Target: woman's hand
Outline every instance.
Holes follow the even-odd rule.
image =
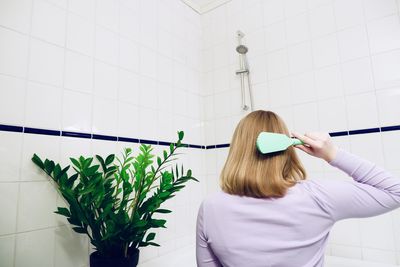
[[[321,133],[316,132],[312,133],[307,133],[303,135],[296,133],[292,133],[292,136],[304,142],[306,145],[296,145],[295,147],[300,149],[305,152],[311,155],[316,157],[321,158],[328,162],[332,161],[335,157],[338,149],[336,145],[332,142],[330,137],[328,133]]]

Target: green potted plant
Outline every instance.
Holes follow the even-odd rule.
[[[100,155],[96,155],[97,165],[92,157],[70,158],[73,166],[73,170],[71,176],[69,172],[70,166],[63,168],[50,159],[41,160],[38,155],[34,154],[32,160],[36,165],[52,178],[59,192],[66,202],[67,207],[58,207],[55,213],[65,216],[75,232],[87,235],[96,251],[90,254],[90,267],[113,266],[117,267],[136,266],[139,258],[139,247],[150,246],[160,246],[154,242],[156,233],[150,232],[152,228],[165,228],[166,220],[153,218],[155,214],[171,213],[170,210],[160,208],[161,204],[174,196],[176,192],[185,187],[185,183],[190,180],[199,181],[193,177],[190,169],[185,172],[183,166],[170,166],[170,162],[176,159],[176,150],[185,145],[181,142],[185,133],[178,131],[178,142],[170,144],[169,149],[163,151],[162,157],[157,157],[155,162],[153,162],[152,146],[143,144],[140,147],[140,153],[133,157],[131,148],[125,148],[121,159],[112,154],[103,159]]]

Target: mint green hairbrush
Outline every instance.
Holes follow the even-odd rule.
[[[267,132],[261,132],[258,137],[256,143],[257,148],[262,154],[266,154],[285,150],[290,146],[297,145],[301,145],[305,143],[300,140],[295,138],[291,138],[283,134]]]

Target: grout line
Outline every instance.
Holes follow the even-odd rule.
[[[24,111],[23,122],[25,125],[27,114],[27,103],[28,89],[29,77],[30,59],[32,38],[31,33],[32,35],[32,31],[33,17],[34,7],[36,3],[36,0],[31,1],[30,11],[29,26],[28,32],[24,34],[28,39],[27,50],[28,48],[27,55],[27,60],[26,73],[24,79],[24,90],[25,88],[24,96]],[[20,203],[21,185],[20,181],[22,180],[22,168],[19,168],[18,173],[18,189],[17,193],[16,214],[16,219],[15,232],[19,231],[18,230]],[[14,238],[14,251],[13,266],[15,267],[17,258],[17,236],[15,233]],[[21,135],[21,141],[20,162],[22,162],[23,154],[24,149],[25,139],[24,135]],[[24,129],[22,126],[21,131],[22,133]]]

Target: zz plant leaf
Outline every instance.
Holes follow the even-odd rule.
[[[152,147],[143,143],[139,148],[140,152],[136,156],[132,155],[132,149],[128,148],[124,149],[121,157],[117,157],[113,154],[108,155],[105,159],[98,155],[94,158],[88,157],[70,158],[72,165],[63,168],[57,163],[48,159],[43,160],[35,153],[32,158],[33,163],[47,174],[54,182],[58,191],[63,197],[68,207],[60,207],[54,212],[65,217],[77,233],[86,234],[97,251],[105,257],[129,257],[135,248],[147,246],[160,246],[154,242],[157,235],[153,232],[146,234],[151,228],[165,228],[166,220],[153,217],[155,213],[159,216],[171,212],[171,210],[161,208],[162,203],[175,196],[176,192],[181,190],[189,180],[198,181],[192,174],[190,169],[185,172],[183,166],[172,166],[168,164],[176,159],[176,149],[186,146],[182,143],[184,131],[178,131],[178,142],[170,144],[169,149],[163,151],[162,157],[155,157],[152,153]],[[170,166],[170,171],[166,170]]]

